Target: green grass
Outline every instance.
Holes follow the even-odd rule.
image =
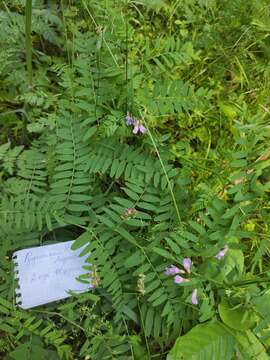
[[[29,83],[30,88],[33,84],[32,83],[32,41],[31,37],[32,27],[32,0],[28,0],[26,1],[25,18],[25,39],[26,59],[26,63],[28,75]]]

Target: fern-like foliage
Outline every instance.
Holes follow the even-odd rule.
[[[23,146],[18,146],[11,148],[11,146],[10,142],[7,143],[0,146],[0,159],[1,163],[0,164],[1,168],[0,169],[10,175],[12,175],[16,167],[16,163],[18,159],[19,154],[23,151]]]
[[[170,81],[165,81],[161,80],[156,82],[152,91],[147,90],[138,92],[138,99],[145,99],[147,108],[149,112],[156,116],[166,116],[167,114],[180,113],[187,113],[191,111],[199,112],[203,112],[207,110],[207,105],[212,96],[211,92],[208,89],[200,88],[196,91],[193,86],[180,80]]]

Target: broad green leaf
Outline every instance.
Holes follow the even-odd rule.
[[[241,308],[233,309],[225,302],[219,304],[218,308],[220,316],[223,322],[228,326],[236,330],[240,330],[242,331],[250,329],[251,327],[255,325],[256,318],[255,313],[245,309]]]
[[[233,337],[220,323],[216,322],[214,323],[210,323],[198,325],[193,328],[185,335],[177,339],[175,344],[167,357],[167,360],[232,360],[234,352],[235,341]]]
[[[267,354],[265,349],[264,347],[257,337],[249,330],[248,330],[244,332],[239,332],[236,334],[236,338],[238,345],[239,343],[240,351],[240,357],[239,355],[240,360],[269,360],[270,358]]]
[[[244,268],[244,257],[243,252],[239,249],[229,249],[228,253],[226,254],[225,261],[225,265],[223,268],[224,274],[228,275],[232,272],[233,274],[233,269],[236,273],[232,275],[234,276],[234,280],[241,278]]]
[[[256,297],[252,299],[253,304],[255,305],[257,310],[260,314],[264,316],[268,316],[270,313],[270,291],[269,289],[266,293],[261,296]]]

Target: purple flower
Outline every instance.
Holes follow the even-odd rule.
[[[135,120],[134,125],[133,123],[134,127],[133,130],[133,134],[142,133],[143,135],[146,131],[146,128],[144,127],[140,121]]]
[[[192,293],[191,300],[191,301],[193,305],[197,305],[198,304],[197,293],[197,289],[195,288]]]
[[[136,120],[132,117],[131,117],[129,112],[127,112],[126,116],[125,120],[126,118],[126,123],[128,126],[133,125],[134,125],[134,124]]]
[[[223,249],[219,251],[217,255],[215,255],[215,258],[219,260],[221,260],[226,254],[229,249],[228,245],[225,245]]]
[[[182,272],[181,271],[178,267],[174,266],[176,265],[172,265],[169,267],[167,267],[164,273],[166,273],[164,274],[168,276],[170,275],[174,275]]]
[[[147,130],[143,125],[141,121],[137,120],[136,118],[131,116],[129,112],[128,111],[125,118],[126,120],[126,124],[129,126],[133,126],[133,134],[140,134],[138,133],[144,134]]]
[[[185,270],[189,273],[191,272],[190,270],[192,263],[191,259],[189,258],[184,258],[183,262],[183,266]]]
[[[179,275],[176,275],[174,279],[174,282],[177,284],[179,284],[187,281],[188,280],[184,278]]]

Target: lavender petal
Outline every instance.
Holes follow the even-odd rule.
[[[141,124],[139,126],[139,131],[143,134],[148,130]]]
[[[198,289],[194,289],[192,293],[191,301],[193,305],[198,305],[197,290]]]
[[[218,252],[215,256],[216,259],[221,260],[226,254],[229,249],[228,245],[225,245],[223,249]]]
[[[189,273],[190,273],[190,269],[191,269],[192,262],[190,258],[184,258],[183,261],[183,266],[185,270]]]
[[[134,124],[133,134],[137,134],[139,130],[139,123],[136,121]]]
[[[134,120],[130,115],[128,111],[125,120],[126,118],[126,124],[129,126],[134,124]]]
[[[187,280],[179,275],[176,275],[174,279],[174,281],[177,285],[178,284],[182,283],[186,281]]]
[[[181,271],[178,267],[177,267],[174,265],[170,265],[170,267],[167,267],[164,273],[166,273],[164,274],[168,276],[170,275],[174,275],[182,272]]]

